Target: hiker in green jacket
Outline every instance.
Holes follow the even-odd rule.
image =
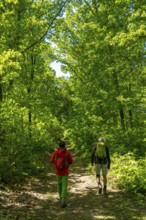
[[[107,192],[107,172],[109,168],[110,170],[110,156],[109,149],[106,145],[105,140],[103,137],[100,137],[98,140],[98,142],[94,148],[93,147],[91,159],[91,164],[94,165],[95,163],[96,180],[97,178],[98,190],[99,194],[101,194],[103,189],[103,193],[106,194]],[[101,172],[102,170],[103,180],[103,186],[102,188],[101,177]]]

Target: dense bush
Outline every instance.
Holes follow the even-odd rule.
[[[114,188],[114,185],[118,186],[120,189],[124,189],[127,191],[135,193],[146,193],[146,174],[145,170],[146,164],[146,158],[143,158],[136,160],[134,154],[132,153],[127,153],[127,154],[120,156],[115,154],[112,158],[112,165],[111,167],[110,176],[112,176],[112,184]]]

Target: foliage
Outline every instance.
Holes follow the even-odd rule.
[[[34,1],[27,0],[21,1],[12,0],[0,2],[0,14],[1,18],[0,25],[0,106],[1,110],[0,115],[0,141],[1,149],[0,168],[2,172],[1,180],[9,182],[12,177],[32,175],[41,170],[45,170],[45,157],[48,161],[48,155],[57,145],[59,139],[64,138],[68,139],[75,151],[87,158],[94,144],[99,136],[105,137],[112,153],[124,154],[128,152],[132,152],[139,157],[144,155],[146,144],[145,140],[146,130],[146,88],[146,69],[145,65],[146,57],[145,42],[146,38],[145,13],[145,1],[131,0],[118,1],[100,0],[94,1],[86,0],[72,1],[68,0]],[[55,60],[62,64],[62,72],[71,74],[69,78],[56,78],[54,70],[49,65]]]
[[[49,161],[49,157],[48,153],[57,145],[58,141],[63,135],[63,129],[61,123],[63,116],[61,113],[64,105],[61,100],[65,96],[60,88],[61,82],[56,78],[53,70],[51,69],[50,64],[53,60],[52,55],[52,48],[49,40],[53,32],[53,26],[56,21],[58,16],[61,16],[68,1],[29,1],[31,0],[19,1],[12,0],[10,1],[1,1],[0,6],[0,12],[1,20],[0,24],[1,30],[0,43],[1,47],[0,64],[0,106],[1,110],[0,115],[0,147],[0,159],[1,181],[8,183],[28,176],[37,174],[39,171],[46,170],[46,160]]]
[[[111,184],[116,185],[121,189],[134,193],[146,193],[146,171],[145,173],[146,160],[145,158],[141,158],[137,160],[136,159],[133,153],[129,153],[120,156],[116,154],[112,157],[112,164],[110,174],[108,174],[112,176],[111,180]]]
[[[72,102],[72,106],[68,120],[68,127],[66,133],[71,141],[77,152],[80,151],[88,152],[94,143],[100,135],[105,136],[109,143],[111,141],[111,148],[113,152],[115,145],[118,152],[137,151],[142,155],[145,147],[145,136],[146,132],[145,127],[145,94],[145,38],[146,38],[143,20],[145,16],[145,6],[144,2],[134,1],[112,1],[112,3],[108,1],[81,1],[77,1],[68,5],[64,18],[58,19],[55,25],[56,31],[52,38],[56,45],[55,58],[64,65],[63,71],[71,73],[69,84],[71,88],[72,94],[71,98]],[[143,146],[140,153],[138,149],[140,144]]]

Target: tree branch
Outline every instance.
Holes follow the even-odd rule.
[[[91,6],[88,2],[89,1],[84,0],[86,4],[87,4],[91,11],[93,15],[96,15]]]
[[[44,34],[40,37],[40,39],[34,42],[30,45],[25,48],[22,52],[23,53],[24,53],[31,48],[37,44],[44,38],[45,38],[45,37],[47,34],[49,30],[53,24],[56,19],[59,15],[66,4],[67,2],[66,0],[65,2],[60,9],[56,14],[52,20]]]

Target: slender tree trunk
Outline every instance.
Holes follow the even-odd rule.
[[[1,124],[0,125],[0,143],[3,143],[4,141],[4,131]],[[3,98],[2,95],[2,85],[0,83],[0,101],[1,103]]]
[[[132,110],[129,110],[129,118],[131,129],[133,126],[133,119]]]
[[[3,98],[2,95],[2,85],[0,83],[0,101],[1,103]]]
[[[120,118],[122,129],[125,130],[125,117],[123,109],[121,109],[119,110],[120,116]]]
[[[33,137],[32,136],[32,132],[31,128],[32,122],[32,116],[31,111],[30,109],[28,114],[29,126],[29,138]]]
[[[30,85],[32,85],[34,78],[34,67],[36,60],[34,56],[31,56],[31,67],[32,65],[30,76]],[[32,132],[31,128],[32,122],[32,114],[31,109],[30,107],[28,114],[29,128],[29,135],[30,139],[32,136]],[[29,96],[31,96],[31,86],[29,86],[28,91]],[[31,107],[31,104],[30,105]]]

